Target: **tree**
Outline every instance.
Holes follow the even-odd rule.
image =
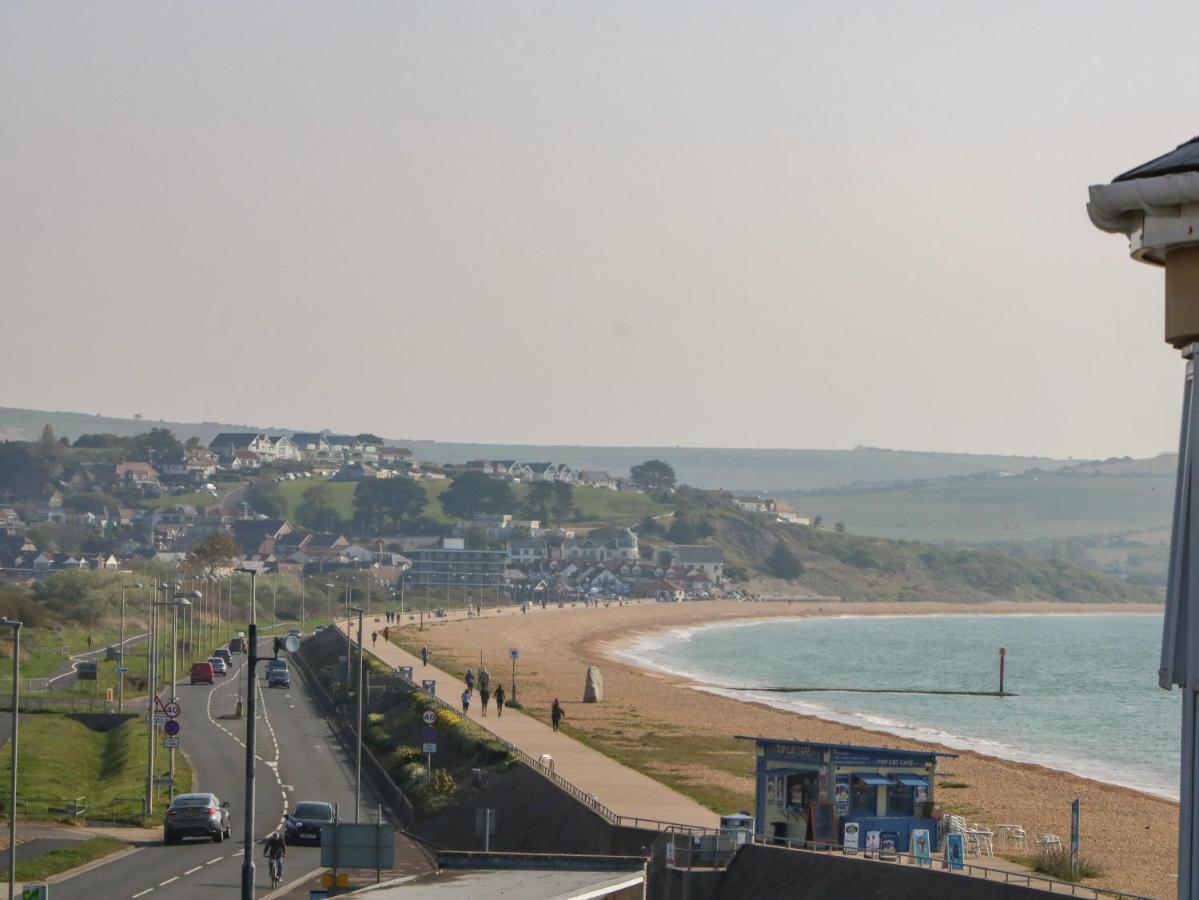
[[[34,451],[34,455],[47,475],[52,477],[58,474],[61,469],[63,453],[63,447],[58,442],[53,427],[48,423],[44,425],[39,441]]]
[[[379,446],[385,443],[383,438],[371,433],[362,433],[355,436],[355,440],[362,444]]]
[[[353,500],[356,518],[367,530],[382,530],[390,523],[393,527],[404,521],[419,516],[427,504],[427,495],[420,485],[407,478],[365,480],[359,482],[355,490]]]
[[[791,549],[780,540],[774,548],[766,561],[766,568],[769,574],[782,579],[791,580],[798,578],[803,573],[803,567],[801,562]]]
[[[44,484],[46,480],[45,472],[33,455],[30,444],[21,442],[0,442],[0,495],[7,495],[14,499],[35,499],[41,497]]]
[[[139,460],[154,463],[160,461],[165,457],[177,457],[181,455],[184,449],[183,445],[173,434],[170,429],[154,427],[150,432],[136,435],[129,440],[129,451],[131,456]]]
[[[332,487],[326,483],[318,483],[305,490],[301,501],[296,508],[295,517],[300,524],[318,531],[334,531],[339,529],[341,520],[334,503]]]
[[[212,575],[219,569],[223,568],[240,554],[239,548],[231,533],[221,531],[211,534],[194,549],[189,560],[197,571]]]
[[[556,481],[552,483],[552,505],[556,523],[560,526],[564,518],[568,518],[572,512],[574,495],[573,487],[570,483],[562,481]]]
[[[837,533],[846,533],[846,527],[843,522],[836,522],[834,528]]]
[[[636,527],[636,529],[639,535],[653,535],[661,532],[660,525],[653,516],[646,515]]]
[[[676,484],[676,476],[674,470],[668,463],[658,460],[650,460],[638,465],[633,466],[630,471],[631,479],[635,486],[644,491],[648,492],[672,490]]]
[[[484,473],[471,471],[464,473],[452,481],[450,486],[443,492],[440,498],[441,505],[446,514],[459,518],[471,518],[480,514],[500,514],[510,512],[515,506],[515,498],[510,484],[506,481],[492,478]]]
[[[693,544],[697,538],[696,529],[681,511],[675,511],[666,535],[670,540],[677,544]]]
[[[270,518],[281,518],[286,515],[287,508],[286,500],[276,484],[269,479],[261,478],[252,483],[247,489],[245,494],[246,500],[255,511]]]
[[[524,510],[527,518],[545,522],[549,520],[555,499],[553,483],[548,482],[534,482],[529,486],[524,503]]]

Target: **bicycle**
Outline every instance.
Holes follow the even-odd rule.
[[[282,878],[282,857],[276,856],[269,857],[269,864],[271,883],[272,889],[277,888],[281,882]]]

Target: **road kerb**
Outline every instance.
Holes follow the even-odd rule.
[[[265,895],[261,900],[273,900],[273,898],[281,898],[291,891],[298,888],[319,875],[325,870],[325,867],[319,867],[311,871],[287,884],[280,887]]]

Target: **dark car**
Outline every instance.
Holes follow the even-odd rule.
[[[277,687],[290,688],[290,673],[286,666],[281,667],[275,667],[267,672],[267,683],[268,687]]]
[[[311,842],[320,843],[321,830],[324,825],[337,824],[337,812],[334,806],[326,802],[310,801],[302,801],[297,803],[286,819],[284,836],[287,843]]]
[[[218,648],[213,651],[212,656],[222,657],[228,666],[232,666],[232,655],[229,649],[227,648]]]
[[[164,818],[164,844],[176,843],[186,836],[206,837],[217,843],[230,836],[230,820],[227,802],[222,802],[213,794],[207,793],[180,794],[172,800]]]
[[[214,684],[214,670],[211,663],[206,661],[202,662],[193,662],[190,673],[190,684],[203,683]]]
[[[242,653],[246,652],[245,643],[245,638],[238,636],[231,638],[228,644],[228,649],[233,653]]]

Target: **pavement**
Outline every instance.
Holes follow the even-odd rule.
[[[612,759],[518,710],[506,708],[502,717],[498,717],[493,704],[487,717],[482,717],[480,703],[471,703],[468,718],[537,759],[546,754],[551,755],[555,773],[590,795],[622,817],[713,828],[720,824],[717,814],[663,784]],[[457,700],[465,689],[464,683],[434,665],[422,666],[420,659],[391,643],[381,642],[366,650],[389,667],[412,666],[415,680],[436,679],[437,695],[461,711]],[[339,630],[345,634],[345,620],[338,623]]]
[[[194,769],[194,790],[211,792],[230,804],[232,839],[218,844],[194,838],[169,848],[161,843],[161,827],[128,830],[140,849],[61,879],[51,889],[55,900],[107,900],[111,898],[174,898],[184,900],[200,896],[235,896],[240,885],[244,848],[245,720],[232,717],[240,686],[245,694],[244,656],[234,655],[238,665],[212,686],[179,684],[181,742]],[[255,891],[260,898],[270,893],[269,875],[258,842],[279,826],[287,810],[301,800],[322,800],[338,804],[343,821],[354,819],[355,791],[353,762],[329,727],[300,673],[294,670],[291,689],[266,689],[262,671],[254,684],[260,696],[256,751],[256,800],[254,820]],[[284,870],[290,878],[319,868],[319,848],[291,846]],[[363,784],[361,821],[372,821],[378,802]],[[161,822],[166,798],[156,800],[150,823]],[[155,774],[164,773],[166,762],[161,755],[156,759]],[[113,829],[77,829],[85,837]],[[271,645],[270,639],[259,642],[264,651]]]

